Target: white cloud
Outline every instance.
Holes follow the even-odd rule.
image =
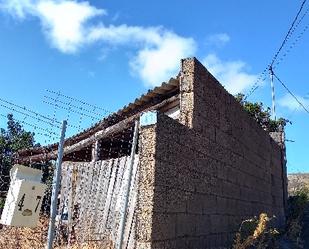
[[[104,10],[95,8],[90,6],[88,2],[83,2],[79,3],[72,1],[64,1],[60,2],[48,1],[41,1],[36,5],[37,13],[41,20],[45,32],[48,38],[49,37],[52,44],[54,46],[63,52],[71,53],[77,51],[80,46],[84,44],[84,40],[87,35],[87,21],[96,16],[102,15],[106,13]]]
[[[130,62],[131,69],[149,86],[153,86],[163,83],[161,82],[176,74],[179,68],[180,59],[186,57],[194,55],[196,48],[195,41],[191,38],[185,38],[178,35],[161,27],[151,27],[147,28],[134,26],[120,25],[122,26],[112,26],[106,27],[101,25],[100,27],[96,27],[89,33],[88,42],[93,42],[97,40],[104,41],[115,44],[129,44],[140,47],[136,56],[133,57]]]
[[[168,32],[161,39],[162,41],[154,47],[144,49],[140,51],[135,59],[131,62],[131,66],[133,70],[137,72],[142,79],[150,85],[155,85],[164,80],[168,80],[168,78],[176,74],[179,69],[180,65],[180,59],[185,57],[192,56],[195,52],[196,47],[193,39],[187,38],[183,38],[179,36],[172,33]]]
[[[88,37],[88,42],[91,43],[97,41],[104,41],[112,44],[137,46],[139,48],[136,56],[133,57],[130,62],[130,66],[133,72],[137,73],[139,76],[147,86],[155,86],[161,84],[164,80],[168,80],[172,76],[176,74],[179,68],[180,59],[194,55],[196,48],[196,42],[191,38],[186,38],[178,35],[161,27],[145,27],[121,25],[119,26],[107,26],[101,25],[93,28]]]
[[[81,47],[98,42],[104,42],[105,45],[112,46],[127,46],[137,50],[135,55],[131,58],[129,63],[132,71],[138,75],[148,87],[160,84],[171,76],[177,74],[179,67],[179,62],[181,58],[194,55],[196,49],[196,45],[193,39],[180,36],[171,31],[167,30],[162,27],[153,27],[129,26],[125,24],[117,26],[112,25],[106,26],[103,24],[93,24],[93,18],[99,16],[106,14],[106,10],[95,8],[85,1],[79,2],[75,0],[0,0],[1,5],[1,9],[22,20],[28,16],[33,16],[39,18],[45,34],[52,46],[65,53],[76,53]]]
[[[0,0],[0,9],[6,12],[15,17],[20,19],[24,19],[29,13],[31,13],[35,12],[35,5],[37,1],[33,0]]]
[[[292,111],[304,111],[303,107],[301,107],[301,106],[291,95],[287,94],[286,95],[278,100],[278,105],[282,107],[286,108]],[[308,98],[304,98],[299,96],[296,96],[301,103],[307,108],[305,109],[309,109],[309,100]]]
[[[230,40],[230,36],[228,34],[224,33],[219,33],[215,34],[208,36],[206,40],[206,44],[209,45],[222,46],[229,42]]]
[[[87,2],[79,2],[72,0],[0,0],[0,9],[21,20],[25,19],[28,16],[34,16],[40,20],[43,30],[51,45],[56,48],[65,53],[75,53],[85,42],[85,37],[87,36],[89,27],[88,21],[97,16],[106,14],[106,11],[102,9],[98,9],[92,6]]]
[[[246,63],[240,60],[234,61],[223,61],[214,54],[210,54],[204,58],[202,62],[205,66],[225,87],[232,95],[237,93],[244,92],[244,90],[249,89],[253,85],[257,78],[257,75],[248,73],[246,68],[248,67]]]

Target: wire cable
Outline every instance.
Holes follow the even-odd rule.
[[[273,66],[282,50],[297,28],[303,20],[306,15],[307,15],[309,11],[308,7],[305,12],[301,17],[299,20],[299,17],[302,12],[307,0],[303,0],[303,1],[291,25],[284,39],[279,48],[275,54],[273,58],[269,64],[263,71],[257,79],[256,81],[243,99],[245,100],[250,96],[260,87],[259,83],[264,81],[265,80],[267,76],[265,76],[266,72],[271,68],[276,68],[280,62],[281,62],[300,39],[304,33],[305,33],[308,28],[308,26],[306,26],[299,36],[296,39],[292,44],[288,50],[279,60],[279,62],[277,62],[275,66]]]
[[[299,10],[298,10],[297,14],[294,19],[284,39],[282,43],[272,60],[271,65],[272,67],[279,54],[285,45],[289,38],[292,32],[296,31],[294,30],[293,29],[295,24],[299,17],[299,16],[301,13],[305,4],[306,4],[307,0],[303,0],[302,4],[301,5]]]
[[[309,115],[309,111],[304,105],[290,89],[289,91],[289,89],[278,76],[274,73],[273,74],[274,76],[281,84],[288,92],[297,102]]]

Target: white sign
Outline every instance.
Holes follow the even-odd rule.
[[[11,171],[11,177],[12,177],[10,186],[1,218],[1,223],[5,225],[18,226],[35,227],[37,224],[46,187],[47,186],[39,182],[43,173],[40,170],[34,169],[20,165],[15,165]]]

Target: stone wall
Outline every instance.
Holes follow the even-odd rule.
[[[263,212],[277,216],[279,224],[283,224],[284,218],[286,179],[284,151],[242,108],[236,101],[195,58],[182,61],[180,93],[180,123],[162,114],[158,115],[157,123],[153,125],[142,127],[140,141],[140,171],[136,234],[137,248],[173,248],[177,249],[228,248],[231,243],[241,221]]]

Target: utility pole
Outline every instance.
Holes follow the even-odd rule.
[[[275,101],[275,96],[274,79],[274,74],[272,66],[270,66],[269,69],[270,77],[271,87],[272,103],[272,107],[271,112],[273,121],[274,120],[276,120],[276,116]]]

